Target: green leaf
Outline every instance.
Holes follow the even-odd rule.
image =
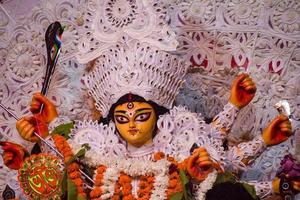
[[[61,192],[63,196],[66,192],[67,190],[67,172],[68,171],[64,170],[63,177],[61,183]]]
[[[77,199],[77,190],[76,186],[73,181],[69,178],[67,180],[67,186],[68,198],[66,199],[70,200],[74,200]]]
[[[243,182],[241,183],[246,191],[250,194],[253,199],[257,199],[256,191],[255,190],[254,186],[250,185],[246,183]]]
[[[179,172],[180,179],[183,186],[185,186],[189,181],[189,180],[186,175],[184,170],[180,169]]]
[[[69,165],[78,158],[84,157],[85,153],[86,153],[86,149],[84,148],[80,149],[66,164],[67,167]]]
[[[170,200],[182,200],[183,198],[183,192],[179,192],[177,193],[176,193],[170,197]]]
[[[69,122],[71,123],[62,124],[58,126],[53,130],[51,134],[58,134],[66,138],[67,139],[71,138],[70,137],[69,134],[71,133],[71,129],[75,128],[74,127],[74,123],[73,122]]]
[[[182,199],[187,200],[192,200],[192,196],[190,195],[189,188],[187,185],[189,182],[190,181],[186,174],[184,170],[180,169],[179,172],[180,180],[182,184],[183,188],[182,197]]]
[[[81,196],[77,196],[77,200],[85,200],[87,199]]]
[[[81,146],[87,150],[90,150],[91,148],[89,144],[87,143],[85,143]]]
[[[236,181],[236,179],[234,175],[229,172],[225,171],[227,172],[220,174],[219,173],[216,180],[214,184],[215,185],[227,182],[235,183]]]

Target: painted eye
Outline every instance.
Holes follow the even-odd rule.
[[[142,121],[140,122],[148,120],[150,118],[151,114],[151,112],[146,112],[148,113],[143,113],[138,115],[135,117],[135,121]]]
[[[121,115],[116,115],[115,118],[117,122],[121,124],[128,123],[129,121],[130,120],[126,117]]]

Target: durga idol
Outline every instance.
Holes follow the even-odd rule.
[[[68,121],[66,117],[60,116],[51,101],[38,93],[34,94],[31,105],[32,116],[24,117],[17,122],[17,130],[24,139],[32,142],[39,141],[32,132],[36,131],[55,145],[64,156],[64,161],[68,170],[68,175],[74,182],[77,187],[77,191],[83,198],[98,199],[169,199],[191,187],[191,196],[196,199],[204,199],[207,190],[211,188],[217,176],[227,170],[236,171],[247,170],[247,166],[262,152],[268,147],[278,144],[286,140],[292,134],[290,121],[287,116],[279,115],[263,130],[262,134],[250,141],[241,143],[226,150],[223,145],[239,111],[248,104],[254,97],[256,90],[255,84],[249,75],[243,73],[237,77],[232,84],[229,101],[222,112],[217,115],[210,124],[206,124],[200,114],[192,113],[182,106],[173,106],[173,102],[183,82],[187,67],[181,59],[173,55],[141,42],[130,44],[118,44],[105,50],[100,56],[95,59],[93,68],[85,79],[90,95],[95,99],[95,107],[101,112],[103,117],[99,121],[76,121],[68,140],[53,131],[53,128]],[[260,198],[264,198],[275,192],[279,194],[280,188],[279,180],[275,178],[272,182],[248,182],[255,187],[256,193]],[[94,177],[94,188],[87,194],[83,186],[84,182],[78,171],[81,164],[95,170]],[[86,144],[89,148],[79,163],[73,161],[70,165],[69,160]],[[189,186],[182,180],[183,174],[191,181]],[[35,125],[33,118],[40,120],[39,126]],[[299,183],[294,182],[293,187],[299,189]],[[42,114],[38,112],[43,103],[44,107]]]

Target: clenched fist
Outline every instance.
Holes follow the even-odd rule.
[[[275,194],[280,194],[280,178],[276,177],[275,177],[272,182],[272,187]],[[291,181],[293,192],[296,194],[300,192],[300,179],[292,181]]]
[[[32,99],[30,107],[30,111],[34,114],[36,114],[40,112],[40,107],[41,109],[42,103],[44,105],[41,113],[41,118],[48,124],[54,119],[58,116],[56,109],[52,102],[50,101],[40,93],[34,93]]]
[[[22,138],[28,141],[34,142],[38,142],[39,140],[39,138],[33,133],[35,132],[44,138],[48,135],[48,127],[44,120],[40,114],[36,114],[31,117],[23,117],[19,120],[17,121],[16,126],[18,132]]]
[[[2,155],[4,164],[11,169],[17,170],[20,168],[25,157],[25,156],[29,155],[25,149],[21,146],[17,144],[10,142],[0,142],[0,146],[2,147],[3,153]]]
[[[209,154],[208,153],[205,148],[200,147],[193,152],[192,156],[188,159],[187,166],[187,171],[189,174],[191,176],[197,180],[199,181],[203,181],[208,175],[211,171],[212,172],[214,168],[218,169],[218,164],[214,163],[211,159]]]
[[[35,142],[39,141],[39,140],[37,136],[35,136],[34,132],[38,133],[41,137],[46,137],[48,134],[48,124],[58,116],[55,106],[45,97],[40,93],[34,93],[33,96],[30,107],[30,109],[33,114],[33,116],[27,117],[23,117],[19,120],[17,121],[16,126],[17,129],[19,133],[22,138],[28,141]],[[40,112],[41,108],[42,106],[42,111]]]
[[[239,75],[234,81],[231,88],[231,92],[229,100],[229,102],[239,108],[243,108],[245,106],[252,100],[254,96],[256,91],[256,88],[255,84],[248,74],[242,73],[244,74]]]
[[[291,123],[286,115],[279,115],[265,128],[262,134],[262,137],[266,145],[269,146],[275,145],[280,143],[288,139],[292,134],[292,130]]]

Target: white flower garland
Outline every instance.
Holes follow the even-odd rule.
[[[109,199],[112,195],[113,197],[114,191],[114,186],[117,180],[118,180],[119,174],[118,170],[114,168],[107,168],[103,176],[103,182],[102,180],[103,185],[101,187],[102,192],[101,199]]]
[[[104,174],[101,189],[104,192],[101,196],[102,199],[109,199],[113,196],[114,192],[114,186],[120,176],[120,172],[123,172],[132,177],[137,177],[137,176],[153,174],[155,175],[154,179],[155,178],[153,186],[154,186],[149,200],[155,200],[160,199],[162,200],[167,198],[166,191],[168,187],[169,176],[168,172],[170,163],[167,159],[162,159],[156,162],[150,160],[142,159],[144,160],[133,158],[110,158],[98,156],[96,152],[92,151],[88,151],[85,156],[84,162],[89,165],[95,167],[102,165],[106,166],[107,168]]]
[[[218,174],[216,170],[212,171],[214,172],[209,173],[209,174],[205,180],[199,184],[199,187],[197,192],[196,193],[196,199],[199,200],[205,200],[205,197],[208,190],[211,189],[216,180]]]
[[[154,188],[150,197],[150,200],[162,200],[167,198],[166,191],[168,187],[169,176],[168,173],[170,162],[166,158],[159,160],[156,162],[146,159],[129,158],[103,157],[99,155],[96,151],[89,150],[85,155],[85,157],[83,160],[88,166],[93,167],[97,167],[104,164],[107,168],[104,174],[103,181],[103,186],[100,187],[103,192],[101,196],[102,199],[109,199],[113,196],[114,192],[114,185],[118,179],[121,171],[132,177],[137,177],[137,176],[153,174],[155,175]],[[212,171],[205,180],[199,184],[199,188],[196,193],[196,200],[205,200],[205,196],[207,191],[211,189],[216,179],[218,174],[216,170]],[[81,145],[76,144],[69,141],[72,148],[74,152],[75,152],[82,148]]]

